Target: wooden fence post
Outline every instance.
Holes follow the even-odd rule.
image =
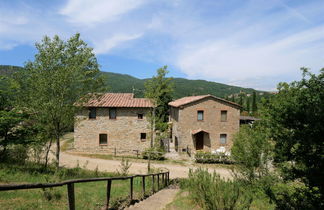
[[[162,188],[166,187],[165,186],[165,173],[162,173]]]
[[[75,203],[74,188],[74,183],[69,183],[67,184],[68,196],[68,200],[69,210],[75,210]]]
[[[167,172],[167,185],[169,185],[169,172]]]
[[[142,188],[143,194],[143,198],[145,198],[145,176],[143,176],[142,179]]]
[[[130,199],[132,202],[133,198],[133,177],[131,177],[130,180]]]
[[[109,208],[109,204],[111,191],[111,186],[112,180],[108,180],[107,185],[107,192],[106,197],[107,195],[106,202],[106,210],[110,209]]]
[[[160,174],[157,174],[157,179],[158,177],[157,181],[158,187],[157,186],[157,191],[159,191],[160,187]]]
[[[154,175],[152,175],[152,192],[154,195]]]

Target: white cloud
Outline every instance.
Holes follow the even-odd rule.
[[[111,21],[115,20],[122,15],[135,9],[144,4],[146,0],[68,0],[67,4],[60,10],[60,14],[67,16],[72,23],[76,23],[80,24],[89,25],[100,22]]]
[[[141,37],[143,35],[141,34],[134,34],[130,35],[126,34],[116,34],[118,35],[113,35],[112,37],[104,39],[104,40],[97,42],[93,45],[95,45],[94,50],[95,48],[95,53],[98,54],[108,53],[110,51],[114,48],[128,41],[137,39]]]
[[[242,46],[234,39],[229,38],[221,41],[212,40],[180,49],[176,62],[177,66],[191,78],[196,77],[215,79],[222,79],[233,84],[246,86],[245,80],[250,81],[252,77],[257,81],[264,80],[268,77],[272,77],[275,75],[293,75],[297,73],[299,68],[303,66],[313,67],[313,69],[318,69],[322,67],[324,57],[322,54],[324,46],[324,25],[292,35],[280,40],[268,43],[261,43],[257,45],[249,46]]]

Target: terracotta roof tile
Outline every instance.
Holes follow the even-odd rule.
[[[233,105],[238,107],[242,107],[240,105],[230,101],[228,101],[224,99],[216,97],[212,95],[201,95],[197,96],[190,96],[181,98],[171,102],[169,102],[169,105],[175,107],[179,107],[184,105],[189,104],[193,102],[198,101],[202,99],[210,97],[217,100]]]
[[[130,93],[106,93],[102,95],[95,99],[90,99],[89,102],[85,103],[84,106],[89,107],[153,107],[153,106],[149,99],[145,98],[134,98],[134,94]]]

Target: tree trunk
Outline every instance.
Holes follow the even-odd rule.
[[[45,162],[44,167],[47,168],[48,164],[48,157],[52,143],[52,139],[51,138],[48,147],[47,145],[45,157]]]
[[[56,168],[58,171],[59,167],[60,152],[60,137],[58,133],[56,136]]]

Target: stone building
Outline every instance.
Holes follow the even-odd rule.
[[[203,95],[199,96],[194,96],[186,97],[170,102],[170,121],[172,125],[172,133],[171,148],[174,147],[176,151],[184,152],[188,149],[193,152],[198,150],[209,151],[215,151],[221,147],[226,149],[227,151],[231,148],[232,144],[233,135],[239,131],[240,119],[240,105],[211,95]]]
[[[150,130],[149,123],[147,119],[147,115],[153,106],[149,99],[141,98],[134,98],[134,95],[130,93],[107,93],[82,105],[82,109],[76,116],[76,122],[74,128],[74,142],[76,151],[89,152],[108,152],[113,153],[114,151],[121,152],[121,151],[130,153],[137,150],[141,151],[150,146],[149,134]]]

